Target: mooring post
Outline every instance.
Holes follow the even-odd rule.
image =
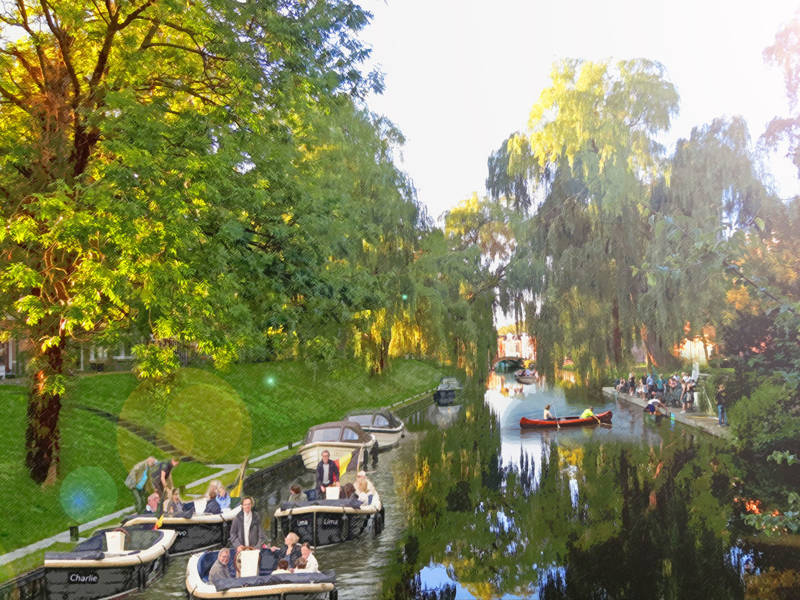
[[[75,542],[77,542],[79,538],[79,529],[78,525],[73,525],[69,527],[69,533],[70,541]]]

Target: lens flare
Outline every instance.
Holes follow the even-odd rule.
[[[63,510],[75,522],[82,523],[115,511],[117,500],[117,490],[114,480],[102,467],[80,467],[70,473],[62,482],[59,494],[60,502]]]

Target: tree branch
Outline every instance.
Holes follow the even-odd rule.
[[[58,42],[64,64],[70,77],[73,89],[73,108],[77,108],[79,103],[81,94],[80,85],[70,54],[70,41],[69,36],[52,17],[49,5],[48,0],[39,0],[46,20],[50,29]]]

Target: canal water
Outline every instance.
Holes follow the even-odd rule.
[[[736,530],[741,514],[736,498],[747,493],[746,476],[736,458],[710,437],[665,419],[657,423],[638,408],[591,395],[517,385],[512,380],[493,375],[486,389],[465,391],[460,405],[449,407],[424,406],[403,417],[410,431],[399,447],[383,454],[369,475],[380,492],[386,511],[386,527],[380,535],[316,550],[321,570],[335,569],[341,600],[400,599],[449,600],[591,598],[640,599],[659,598],[794,598],[791,581],[799,582],[799,552],[768,547],[749,541],[748,532]],[[557,416],[577,415],[589,404],[598,412],[613,410],[613,425],[545,431],[520,430],[519,418],[540,416],[546,403]],[[185,557],[172,560],[162,581],[136,597],[148,598],[184,597]],[[270,482],[258,495],[257,504],[269,515],[295,479]],[[784,582],[769,592],[767,573],[778,573]],[[754,581],[762,586],[758,595],[745,595],[746,582],[752,591]],[[297,478],[306,488],[313,485],[312,473]]]

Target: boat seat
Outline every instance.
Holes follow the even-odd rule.
[[[208,583],[208,578],[211,568],[216,561],[218,556],[218,551],[211,551],[203,554],[198,562],[198,574],[204,582]]]
[[[127,534],[122,531],[106,531],[105,535],[107,552],[118,554],[125,552],[125,538]]]
[[[337,486],[330,486],[325,489],[325,500],[338,500],[340,497],[340,488]]]
[[[241,568],[240,573],[241,577],[254,577],[258,576],[260,556],[259,550],[243,550],[238,554],[241,558]]]
[[[259,576],[265,576],[269,574],[277,568],[277,563],[278,561],[273,552],[268,548],[260,550],[259,569]]]

